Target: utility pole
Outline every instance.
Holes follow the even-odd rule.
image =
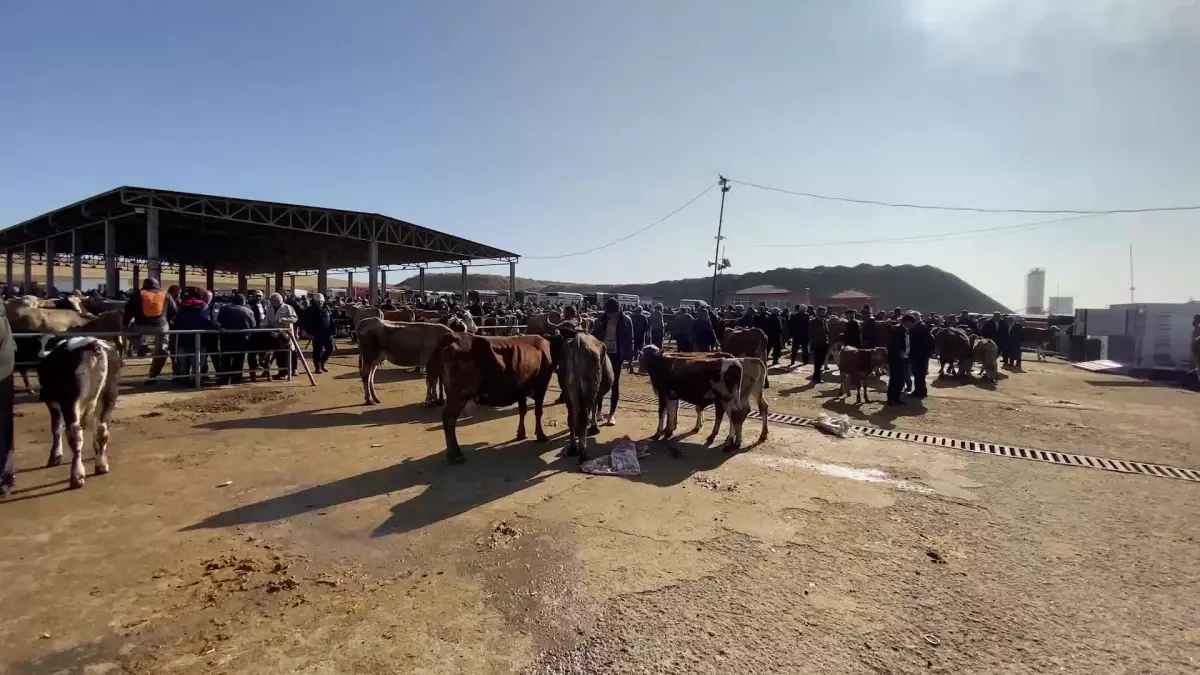
[[[720,257],[721,243],[723,239],[722,233],[723,223],[723,214],[726,194],[730,189],[729,180],[723,176],[719,176],[719,183],[721,187],[721,200],[718,225],[718,231],[716,237],[716,243],[714,251],[714,259],[709,265],[713,267],[712,288],[710,300],[710,306],[716,307],[717,277],[718,273],[729,266],[728,260],[722,260]]]
[[[1130,298],[1130,303],[1135,304],[1134,268],[1133,265],[1133,249],[1132,244],[1129,247],[1129,254]]]

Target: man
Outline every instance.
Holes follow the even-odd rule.
[[[663,342],[665,331],[665,326],[663,314],[663,307],[661,303],[656,303],[653,309],[650,313],[648,323],[650,334],[650,339],[653,344],[661,350],[663,346]]]
[[[683,352],[693,351],[691,331],[695,319],[690,308],[683,309],[673,317],[673,326],[672,330],[678,351]],[[680,325],[685,325],[688,327],[684,330],[679,330]]]
[[[172,350],[175,355],[175,379],[177,384],[190,385],[194,386],[194,376],[200,365],[196,353],[198,346],[204,349],[211,349],[206,336],[196,333],[174,336],[174,345]],[[220,326],[211,319],[211,313],[206,313],[207,307],[198,291],[188,287],[181,295],[181,302],[175,317],[174,330],[181,331],[204,330],[217,330]]]
[[[11,328],[4,313],[0,313],[0,498],[8,496],[13,488],[15,481],[14,457],[15,453],[14,440],[14,388],[15,342],[11,334]]]
[[[876,330],[876,320],[869,305],[865,305],[862,309],[861,332],[861,339],[863,347],[869,349],[878,346],[885,346],[875,344]]]
[[[245,356],[252,346],[251,334],[242,332],[223,332],[219,337],[222,356],[217,369],[222,374],[218,375],[218,384],[240,383],[242,379],[242,370]],[[233,296],[232,304],[224,308],[216,316],[219,327],[225,331],[243,331],[257,326],[253,312],[246,304],[246,297],[238,292]],[[251,381],[257,380],[255,355],[251,355]]]
[[[620,311],[619,302],[614,298],[607,298],[605,305],[605,313],[598,318],[592,331],[593,336],[605,343],[607,354],[613,370],[613,379],[608,417],[603,424],[607,426],[615,426],[615,414],[619,398],[619,384],[622,371],[621,364],[633,358],[633,328],[630,318]]]
[[[826,319],[826,308],[823,306],[816,309],[815,314],[809,323],[808,332],[814,367],[813,374],[809,379],[815,383],[820,383],[826,359],[829,351],[828,330]]]
[[[913,317],[915,322],[909,331],[910,339],[910,353],[909,366],[914,384],[912,389],[914,397],[925,398],[928,394],[926,381],[930,359],[935,351],[935,343],[930,326],[925,322],[921,320],[921,315],[914,312]]]
[[[644,310],[642,306],[634,306],[631,316],[631,322],[633,329],[633,335],[634,353],[639,355],[646,342],[650,314]],[[634,369],[633,359],[630,359],[630,374],[632,374]]]
[[[719,342],[713,329],[708,309],[703,307],[699,311],[699,315],[691,325],[690,346],[690,351],[713,351],[718,348]]]
[[[298,318],[293,308],[283,302],[282,294],[274,293],[269,298],[267,322],[268,327],[281,329],[281,334],[291,342],[291,338],[294,334],[294,327]],[[274,379],[278,380],[283,379],[288,375],[290,359],[290,374],[295,377],[298,359],[298,352],[289,347],[288,349],[277,351],[276,356],[278,371]]]
[[[853,347],[857,349],[863,348],[862,328],[857,319],[855,310],[847,309],[844,314],[847,323],[843,337],[843,345]]]
[[[312,339],[313,359],[315,372],[320,373],[328,372],[325,364],[334,351],[334,342],[335,326],[332,312],[325,302],[324,296],[318,292],[312,295],[312,303],[305,309],[303,327]]]
[[[892,331],[888,351],[889,378],[886,405],[900,405],[904,403],[901,396],[906,378],[906,362],[910,359],[911,343],[910,331],[916,322],[913,316],[904,316],[896,327]]]
[[[737,325],[740,328],[751,328],[756,327],[757,314],[753,306],[751,306],[745,310],[739,319]]]
[[[801,365],[806,365],[809,360],[809,354],[808,343],[810,318],[807,312],[808,308],[803,304],[799,304],[789,319],[789,323],[792,340],[790,358],[791,366],[795,366],[798,352],[801,356]]]
[[[1021,347],[1023,336],[1023,326],[1019,317],[1009,316],[1006,322],[1007,333],[1006,342],[1008,349],[1005,360],[1008,365],[1018,370],[1022,370],[1022,352]]]
[[[979,332],[982,337],[994,341],[999,347],[1000,339],[1000,326],[1002,322],[1001,316],[999,312],[994,312],[991,318],[981,323],[979,328]]]
[[[146,384],[154,385],[166,362],[167,335],[170,321],[174,319],[177,308],[175,301],[171,296],[161,290],[157,279],[148,278],[143,281],[142,289],[131,297],[126,304],[124,315],[126,321],[132,321],[134,332],[144,336],[150,336],[153,343],[153,357]]]
[[[970,313],[966,310],[962,310],[955,321],[955,326],[966,329],[969,332],[973,332],[974,328],[973,323],[970,318]]]
[[[902,309],[899,307],[895,307],[892,311],[892,315],[889,317],[894,321],[898,322],[902,321],[903,313]]]

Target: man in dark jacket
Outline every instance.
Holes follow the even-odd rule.
[[[301,321],[305,331],[311,336],[312,342],[314,368],[317,373],[329,372],[325,365],[334,350],[334,335],[336,330],[332,313],[322,294],[316,292],[313,296],[313,301],[304,311]]]
[[[807,307],[802,304],[796,306],[796,311],[789,317],[789,325],[791,336],[791,352],[790,357],[791,365],[795,366],[798,352],[801,356],[801,365],[806,365],[809,360],[809,354],[808,343],[810,318],[807,313]]]
[[[889,380],[887,391],[887,405],[899,405],[905,402],[900,398],[906,378],[906,362],[910,359],[911,349],[911,336],[909,332],[916,323],[914,317],[905,315],[897,326],[893,328],[888,349]]]
[[[181,302],[175,316],[174,327],[175,331],[215,330],[220,327],[211,318],[211,313],[207,312],[208,307],[196,289],[188,288],[181,293]],[[197,354],[205,344],[202,334],[194,333],[174,336],[172,350],[175,355],[175,381],[180,384],[194,385],[194,377],[200,366]]]
[[[753,305],[745,310],[739,319],[737,325],[740,328],[751,328],[756,327],[757,313],[753,307]]]
[[[633,330],[633,341],[635,353],[639,353],[646,343],[646,339],[649,328],[649,313],[639,306],[635,306],[630,317]]]
[[[985,321],[981,324],[979,331],[980,335],[985,338],[994,341],[999,347],[1000,339],[1000,327],[1002,320],[999,311],[992,314],[992,318]]]
[[[708,308],[700,308],[698,317],[692,324],[690,331],[690,345],[692,351],[713,351],[718,348],[719,342],[713,329]]]
[[[861,329],[862,343],[863,347],[869,349],[875,347],[876,329],[876,320],[869,305],[864,305],[862,312]]]
[[[822,374],[829,351],[828,330],[826,315],[826,308],[823,306],[816,309],[815,315],[810,319],[808,332],[813,360],[813,374],[809,379],[817,383],[822,382]]]
[[[1022,368],[1022,357],[1021,346],[1023,335],[1023,326],[1016,317],[1010,316],[1005,318],[1004,331],[1004,337],[1007,349],[1003,352],[1005,356],[1004,361],[1008,366],[1018,369]]]
[[[844,314],[847,324],[843,336],[843,346],[849,346],[860,350],[863,346],[862,333],[862,326],[858,323],[855,310],[846,310]]]
[[[913,395],[918,398],[925,398],[927,394],[926,380],[928,371],[929,361],[932,357],[935,349],[935,343],[930,326],[920,319],[920,315],[915,315],[916,321],[909,330],[910,342],[910,368],[914,383],[913,390]]]
[[[619,385],[623,362],[634,359],[633,342],[633,327],[630,317],[621,312],[619,302],[614,298],[607,298],[605,305],[605,312],[597,319],[592,332],[593,336],[605,343],[608,356],[612,365],[613,377],[608,418],[604,422],[605,426],[615,426],[615,413],[619,398]]]
[[[782,348],[783,326],[781,317],[778,308],[772,308],[765,316],[763,320],[763,329],[767,336],[768,348],[770,352],[772,360],[772,365],[778,365],[781,355]]]
[[[251,345],[250,333],[229,333],[220,334],[220,346],[222,356],[218,371],[223,374],[218,375],[218,383],[223,384],[242,382],[242,370],[246,354]],[[239,293],[234,295],[231,304],[221,309],[217,316],[219,327],[226,331],[239,331],[257,327],[253,311],[247,306],[245,296]],[[256,380],[256,369],[257,359],[251,359],[251,378]]]

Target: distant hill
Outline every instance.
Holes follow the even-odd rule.
[[[966,309],[979,312],[1010,311],[1001,304],[956,276],[933,266],[877,266],[864,264],[852,267],[779,268],[774,270],[721,276],[718,288],[718,303],[726,294],[757,285],[768,284],[801,293],[808,287],[812,299],[817,302],[850,288],[876,297],[875,305],[884,308],[899,307],[921,311],[956,312]],[[532,279],[517,277],[517,289],[537,292],[554,291],[592,292],[599,291],[634,293],[646,298],[655,297],[672,304],[683,298],[709,299],[711,292],[711,277],[659,281],[645,284],[582,284]],[[483,290],[508,290],[508,276],[468,274],[468,288]],[[460,275],[427,273],[426,290],[458,290],[461,282]],[[416,288],[418,281],[414,275],[400,283]]]

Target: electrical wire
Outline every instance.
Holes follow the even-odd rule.
[[[749,244],[748,247],[757,248],[804,248],[830,246],[862,245],[896,243],[923,243],[970,238],[974,235],[982,235],[1057,224],[1110,215],[1106,213],[1094,213],[1061,218],[955,232],[888,238],[784,244],[777,243],[763,244]]]
[[[1200,210],[1200,205],[1114,209],[1102,210],[996,208],[934,205],[887,202],[868,199],[826,195],[767,186],[755,183],[730,179],[730,182],[746,187],[821,200],[896,208],[948,211],[991,213],[1058,214],[1099,215]]]
[[[714,182],[692,198],[680,206],[664,216],[644,227],[629,234],[599,246],[580,251],[558,255],[544,256],[522,256],[521,260],[546,260],[573,257],[587,254],[602,250],[628,240],[659,225],[694,203],[718,185]]]

